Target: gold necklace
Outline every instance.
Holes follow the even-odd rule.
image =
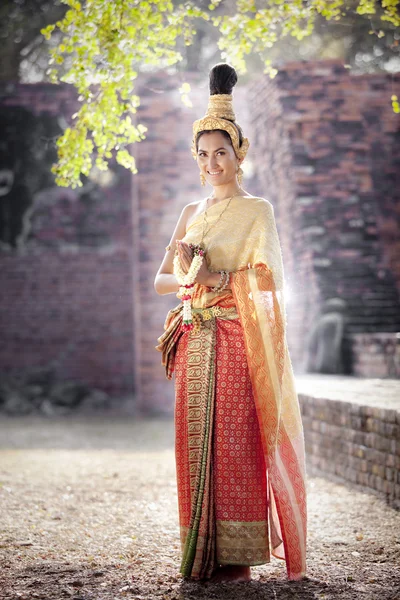
[[[208,226],[208,222],[206,217],[206,213],[208,209],[208,201],[210,197],[207,198],[206,203],[206,209],[203,214],[203,230],[200,244],[201,246],[203,242],[206,235],[208,234],[212,227],[213,227],[218,223],[222,216],[229,206],[232,199],[237,194],[235,194],[230,197],[229,196],[228,202],[226,206],[219,216],[216,222],[209,226],[206,232],[204,231],[206,222]]]

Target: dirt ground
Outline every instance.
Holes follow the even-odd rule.
[[[308,551],[308,578],[301,582],[288,582],[283,562],[273,558],[270,564],[252,568],[253,580],[248,583],[229,583],[219,584],[187,582],[178,574],[180,555],[173,441],[173,422],[167,419],[144,421],[115,417],[3,418],[0,424],[0,591],[0,599],[90,600],[149,599],[172,600],[210,599],[230,600],[246,599],[309,599],[400,600],[400,515],[374,495],[318,477],[308,478],[309,524]]]

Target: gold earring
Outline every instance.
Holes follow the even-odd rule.
[[[201,185],[204,186],[205,186],[206,182],[206,179],[204,175],[202,174],[204,173],[200,173],[200,177]]]
[[[240,166],[237,172],[237,176],[238,182],[241,187],[242,183],[243,175],[243,171]]]

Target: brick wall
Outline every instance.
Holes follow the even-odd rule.
[[[51,366],[59,380],[73,379],[115,394],[132,394],[134,390],[133,363],[133,247],[132,232],[131,175],[120,167],[114,166],[107,179],[86,181],[84,186],[76,191],[55,186],[49,169],[56,152],[51,137],[60,133],[59,121],[68,120],[77,107],[75,93],[70,86],[32,85],[9,85],[0,90],[1,115],[8,125],[2,132],[2,171],[14,179],[10,192],[2,197],[2,207],[9,199],[10,216],[15,206],[21,206],[21,214],[14,217],[13,229],[7,226],[7,213],[2,213],[3,239],[0,249],[0,326],[2,341],[0,348],[0,372],[24,373],[36,368]]]
[[[373,375],[375,377],[388,377],[400,379],[400,333],[380,333],[370,334],[353,334],[350,336],[353,373],[358,376],[365,377]]]
[[[299,393],[305,436],[307,461],[312,470],[316,469],[326,474],[333,474],[345,480],[373,489],[382,495],[391,506],[400,510],[400,411],[374,406],[365,406],[349,402],[314,397]]]
[[[297,368],[301,365],[308,333],[325,300],[335,297],[343,298],[348,304],[348,333],[400,332],[400,260],[400,145],[399,116],[392,112],[391,95],[400,92],[400,75],[353,75],[337,60],[286,63],[274,80],[267,78],[254,80],[249,92],[249,103],[252,107],[253,140],[256,147],[255,166],[260,188],[264,189],[276,208],[281,236],[287,280],[292,293],[289,314],[289,338],[294,363]]]
[[[175,294],[157,296],[152,283],[183,206],[206,196],[211,189],[200,186],[197,166],[190,153],[192,122],[206,111],[208,92],[207,80],[191,73],[171,75],[161,72],[143,75],[137,80],[141,102],[136,119],[150,127],[145,141],[134,146],[139,172],[135,177],[116,165],[105,179],[88,180],[82,190],[75,191],[55,187],[48,170],[55,155],[53,139],[78,106],[74,92],[69,86],[33,85],[4,86],[0,91],[1,116],[8,127],[2,128],[6,151],[0,149],[1,162],[16,182],[8,196],[2,196],[1,209],[19,206],[17,217],[5,227],[0,251],[1,323],[3,342],[0,352],[0,371],[54,365],[59,378],[76,378],[115,393],[136,393],[136,403],[145,410],[172,412],[174,385],[166,380],[155,346],[168,310],[178,302]],[[283,250],[286,280],[291,293],[288,299],[289,344],[295,368],[301,367],[308,331],[325,299],[337,295],[349,303],[350,319],[349,334],[399,331],[399,277],[397,253],[399,241],[398,215],[399,165],[398,118],[392,111],[389,97],[399,86],[399,76],[353,76],[336,61],[286,64],[274,80],[260,77],[247,89],[243,84],[235,90],[235,112],[252,145],[245,161],[256,173],[244,183],[249,192],[267,197],[274,204]],[[183,106],[178,89],[185,80],[191,82],[193,108]]]
[[[206,112],[209,82],[195,74],[176,75],[160,72],[138,78],[138,89],[141,101],[136,120],[148,125],[147,140],[133,147],[139,173],[132,177],[127,171],[114,167],[110,181],[98,186],[90,184],[86,193],[57,188],[48,173],[52,161],[47,159],[46,185],[40,180],[31,192],[28,224],[19,249],[3,246],[0,256],[1,266],[0,285],[7,290],[1,301],[3,320],[0,324],[5,333],[6,342],[0,352],[0,370],[13,371],[55,364],[57,377],[77,379],[115,393],[136,391],[135,402],[138,408],[152,412],[173,412],[174,384],[166,380],[160,354],[155,349],[168,310],[179,302],[175,295],[157,296],[153,286],[154,279],[183,206],[206,196],[212,188],[201,188],[197,166],[190,153],[193,120]],[[77,107],[74,91],[67,86],[40,85],[10,87],[1,91],[1,106],[5,109],[24,108],[32,115],[35,127],[43,127],[46,139],[58,133],[57,126],[39,122],[42,116],[68,119]],[[235,92],[235,106],[240,122],[246,130],[245,88]],[[191,82],[193,109],[183,106],[178,89],[184,80]]]

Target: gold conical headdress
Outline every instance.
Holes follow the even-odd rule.
[[[197,134],[201,131],[218,130],[218,129],[226,131],[230,136],[236,156],[240,159],[244,159],[249,147],[249,140],[243,137],[242,145],[239,147],[239,132],[238,128],[234,122],[236,118],[233,108],[232,102],[233,98],[231,94],[214,94],[209,97],[208,108],[205,116],[193,123],[193,136],[191,150],[194,159],[197,159],[196,140]]]

